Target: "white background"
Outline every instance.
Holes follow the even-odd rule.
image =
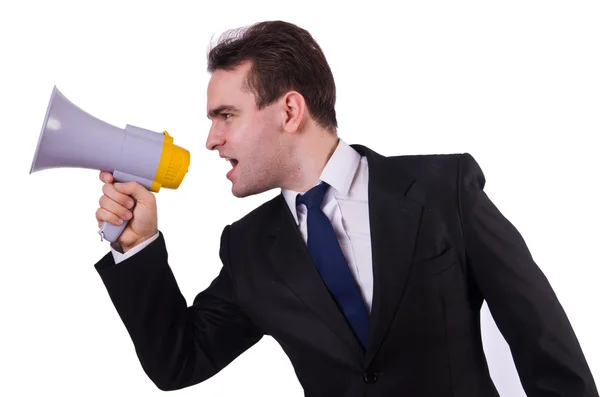
[[[386,155],[469,152],[478,160],[488,180],[486,190],[494,202],[522,233],[538,263],[551,282],[570,319],[596,379],[600,379],[600,325],[597,320],[599,222],[597,137],[600,125],[600,3],[593,1],[562,2],[552,1],[420,1],[389,4],[373,0],[336,6],[324,1],[131,2],[4,1],[0,7],[1,85],[0,103],[2,192],[0,288],[0,396],[64,395],[69,396],[164,396],[142,372],[129,338],[93,266],[109,249],[99,238],[94,216],[102,188],[96,170],[54,169],[28,175],[49,98],[54,84],[74,103],[96,117],[121,128],[129,124],[157,131],[166,130],[193,155],[189,172],[179,190],[163,190],[158,194],[159,226],[166,236],[170,263],[189,304],[219,271],[218,242],[222,228],[279,192],[272,191],[240,201],[232,196],[225,175],[230,166],[203,147],[210,124],[205,115],[207,74],[205,56],[209,40],[226,29],[270,19],[283,19],[306,27],[323,47],[337,80],[340,136],[349,143],[362,143]],[[173,396],[303,395],[287,357],[272,339],[266,338],[206,383],[169,394]],[[524,396],[507,346],[484,306],[482,326],[492,376],[502,396]]]

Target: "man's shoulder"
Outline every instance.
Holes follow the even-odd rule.
[[[279,194],[271,199],[263,203],[240,218],[230,225],[236,229],[252,229],[257,234],[265,233],[266,229],[271,228],[274,220],[280,219],[280,217],[284,208],[285,202],[281,194]]]
[[[403,154],[386,156],[387,160],[393,161],[400,165],[408,167],[421,167],[431,165],[448,165],[452,163],[457,163],[462,157],[470,155],[467,153],[433,153],[431,154]]]
[[[447,153],[411,154],[405,154],[385,155],[363,145],[356,144],[352,145],[364,158],[373,162],[386,164],[385,168],[389,168],[389,166],[396,167],[416,176],[438,175],[455,172],[461,162],[469,162],[474,161],[473,156],[469,153],[465,152]]]
[[[472,158],[471,154],[467,152],[432,153],[418,154],[395,154],[389,155],[381,153],[379,151],[361,144],[352,144],[351,146],[362,156],[368,159],[376,159],[388,161],[392,161],[400,165],[411,166],[421,166],[431,164],[439,164],[456,162],[463,158],[469,157]]]
[[[441,193],[447,190],[450,194],[455,189],[460,167],[461,160],[465,155],[461,153],[453,153],[443,154],[437,153],[435,154],[415,154],[390,156],[387,158],[393,165],[393,167],[410,175],[416,180],[419,185],[431,189],[437,193]]]
[[[360,153],[363,158],[366,158],[369,169],[369,173],[373,172],[378,173],[386,178],[401,174],[408,175],[409,180],[415,180],[418,184],[436,189],[443,188],[456,188],[461,179],[473,178],[484,183],[485,179],[479,165],[473,156],[468,152],[413,154],[405,154],[385,155],[365,146],[355,144],[351,146]]]

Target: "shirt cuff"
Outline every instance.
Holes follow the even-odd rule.
[[[151,243],[158,238],[160,232],[158,232],[147,240],[135,246],[129,250],[125,253],[122,253],[117,250],[116,247],[111,244],[111,250],[115,264],[117,264],[127,259],[140,251]]]

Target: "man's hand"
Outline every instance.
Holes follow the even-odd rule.
[[[137,182],[115,183],[112,174],[105,172],[100,172],[100,179],[104,184],[102,189],[103,193],[99,200],[100,208],[95,212],[99,228],[105,220],[114,225],[120,225],[124,219],[129,221],[117,241],[125,252],[140,243],[148,239],[157,233],[157,209],[155,195]]]

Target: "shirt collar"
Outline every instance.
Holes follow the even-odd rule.
[[[336,149],[326,164],[315,186],[322,182],[329,184],[334,191],[340,195],[347,195],[349,192],[356,173],[360,164],[361,158],[360,154],[340,138]],[[296,206],[296,198],[299,192],[285,189],[282,189],[281,192],[297,224],[299,224]]]

